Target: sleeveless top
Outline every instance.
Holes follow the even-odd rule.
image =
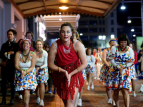
[[[32,51],[29,58],[26,62],[25,64],[23,61],[22,53],[20,51],[19,60],[19,67],[22,69],[29,69],[31,66],[31,62],[33,53]]]
[[[57,43],[57,50],[56,61],[55,61],[58,66],[63,66],[71,63],[77,61],[75,60],[79,59],[76,53],[72,43],[71,42],[70,47],[68,47],[63,44],[62,43],[61,39],[60,39],[56,41]],[[64,51],[64,47],[66,50],[70,49],[70,53],[66,54]]]
[[[79,92],[80,92],[84,84],[84,79],[82,75],[82,71],[79,72],[75,74],[71,77],[70,86],[68,86],[67,78],[66,77],[64,73],[60,72],[53,72],[53,83],[54,85],[57,89],[57,93],[60,97],[62,99],[68,100],[70,95],[71,95],[72,100],[74,98],[75,88],[76,86],[79,90]],[[73,45],[71,41],[70,46],[71,47],[65,47],[67,46],[63,45],[61,40],[60,39],[56,41],[57,43],[57,52],[55,64],[58,66],[59,66],[63,69],[65,69],[68,73],[68,74],[70,73],[80,66],[80,64],[81,64],[79,59],[77,55]],[[68,49],[70,50],[68,54],[64,52],[64,49],[68,50]]]

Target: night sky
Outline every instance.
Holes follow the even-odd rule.
[[[123,4],[127,7],[126,8],[125,10],[121,10],[120,8],[122,4],[121,2],[117,7],[117,19],[118,25],[127,25],[128,24],[129,25],[128,23],[127,22],[128,19],[127,18],[128,16],[133,17],[141,17],[141,3],[125,3]],[[132,22],[130,25],[133,26],[141,26],[141,19],[132,19],[131,18]],[[124,0],[127,1],[142,1],[140,0]]]

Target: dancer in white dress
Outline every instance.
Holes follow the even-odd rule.
[[[30,49],[31,41],[28,39],[24,39],[22,43],[22,49],[23,47],[22,51],[17,52],[15,56],[15,67],[16,71],[15,76],[15,82],[16,86],[15,90],[18,91],[23,91],[24,97],[24,107],[28,107],[29,106],[30,94],[30,90],[35,90],[37,85],[37,83],[35,75],[35,70],[36,56],[34,52],[30,51]]]
[[[49,78],[48,74],[48,70],[47,68],[48,64],[47,63],[48,57],[48,53],[44,50],[43,49],[43,41],[40,39],[39,39],[35,42],[36,46],[36,52],[35,50],[36,56],[36,77],[38,84],[38,86],[36,91],[37,97],[37,99],[36,104],[37,102],[40,106],[44,106],[43,98],[44,98],[45,91],[45,87],[44,83],[47,83],[48,78]]]
[[[92,54],[91,56],[92,50],[91,48],[87,48],[86,52],[87,56],[86,55],[87,61],[87,66],[85,70],[86,70],[87,76],[88,77],[87,82],[88,80],[88,85],[87,90],[90,90],[90,86],[91,84],[91,88],[94,89],[93,78],[94,80],[94,76],[95,72],[94,74],[95,70],[95,58]]]

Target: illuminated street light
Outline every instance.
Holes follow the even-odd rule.
[[[84,33],[80,33],[80,36],[84,35],[82,34]]]
[[[130,23],[133,21],[129,20],[126,22]]]
[[[136,37],[135,33],[133,36],[134,37]]]
[[[116,37],[115,36],[114,34],[111,34],[111,39]]]
[[[126,8],[123,4],[120,9],[123,10],[127,9]]]
[[[134,29],[131,29],[132,32],[134,32]]]

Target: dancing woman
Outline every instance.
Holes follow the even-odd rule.
[[[73,30],[73,28],[71,24],[67,22],[61,25],[60,35],[60,39],[59,39],[51,45],[51,47],[49,51],[48,63],[50,68],[54,71],[54,79],[53,77],[54,84],[57,89],[57,93],[63,101],[65,106],[66,107],[74,107],[76,98],[79,91],[79,94],[84,84],[84,79],[82,75],[82,71],[86,66],[86,57],[83,46],[82,46],[81,42],[78,41],[74,47],[74,45],[71,40],[70,38],[71,38]],[[80,62],[79,60],[80,58]]]
[[[100,76],[100,82],[101,80],[106,88],[106,92],[108,97],[108,103],[111,104],[112,104],[112,95],[109,85],[108,87],[108,83],[112,80],[110,80],[110,75],[111,77],[112,71],[114,69],[110,68],[113,66],[111,64],[109,55],[112,47],[116,45],[117,45],[117,39],[116,38],[110,39],[109,43],[110,47],[106,49],[103,50],[102,57],[103,65],[101,69]],[[114,103],[113,105],[115,105]]]
[[[80,40],[79,33],[75,30],[74,29],[73,34],[71,38],[73,40],[74,46],[74,48],[76,44],[79,40],[82,44],[81,38]],[[83,86],[82,89],[80,93],[79,95],[78,93],[77,100],[75,106],[78,106],[76,105],[81,106],[82,106],[82,98]],[[82,71],[82,72],[84,80],[86,81],[86,73],[84,68]],[[82,45],[84,49],[85,50],[85,48],[83,44]],[[84,51],[84,52],[85,52],[85,51]]]
[[[37,94],[36,92],[37,96],[37,99],[36,104],[37,102],[40,106],[44,106],[43,98],[44,98],[45,91],[45,87],[44,83],[47,83],[48,78],[49,78],[48,74],[48,70],[47,68],[48,64],[47,63],[48,57],[48,53],[44,50],[43,49],[43,41],[40,39],[39,39],[35,42],[36,46],[36,52],[35,50],[36,56],[36,77],[38,85],[37,90],[36,88]]]
[[[119,93],[120,89],[123,95],[123,98],[125,106],[125,107],[129,107],[129,92],[133,91],[132,90],[131,83],[131,79],[134,77],[130,76],[130,73],[132,72],[131,68],[132,70],[134,58],[134,54],[133,50],[129,47],[129,40],[126,34],[121,34],[118,39],[118,42],[119,46],[113,46],[111,50],[111,63],[114,67],[114,71],[112,73],[110,87],[112,87],[114,89],[114,93],[113,97],[115,101],[117,107],[119,107]]]
[[[22,51],[17,52],[15,56],[15,67],[16,71],[15,76],[15,81],[16,85],[15,90],[18,91],[23,91],[24,99],[24,107],[29,107],[30,94],[30,90],[35,90],[37,85],[37,83],[35,75],[35,70],[36,56],[34,52],[30,51],[30,49],[31,41],[28,39],[24,39],[22,43]]]
[[[94,89],[93,78],[94,80],[94,76],[95,72],[94,74],[95,70],[95,58],[92,54],[92,49],[91,48],[87,48],[86,53],[87,57],[86,55],[87,61],[87,66],[85,70],[86,70],[87,76],[88,85],[87,90],[90,90],[90,86],[91,84],[91,89]]]

